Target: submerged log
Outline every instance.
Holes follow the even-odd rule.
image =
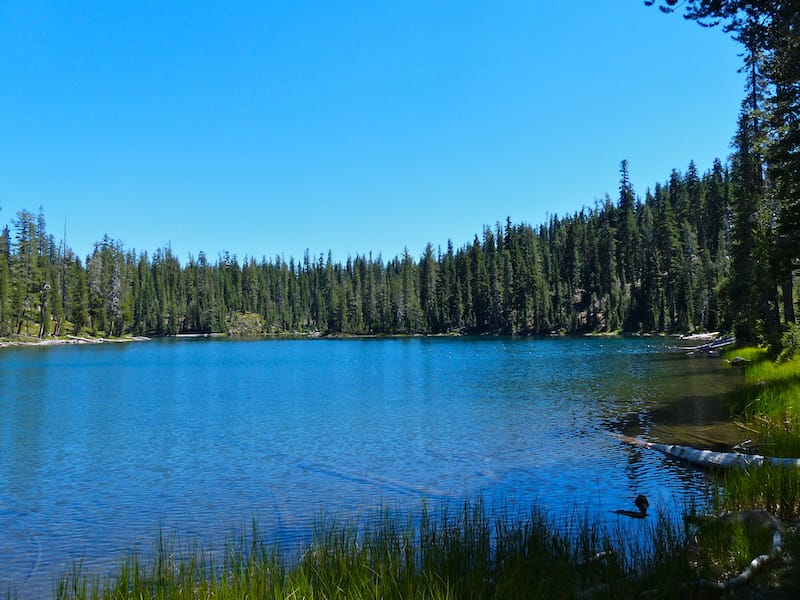
[[[800,459],[771,457],[737,452],[718,452],[707,450],[700,450],[690,447],[671,444],[665,444],[650,442],[627,436],[612,433],[611,435],[622,441],[631,445],[660,452],[672,458],[686,462],[702,468],[721,469],[747,468],[767,465],[788,468],[800,468]]]

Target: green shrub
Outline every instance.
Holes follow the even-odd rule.
[[[789,360],[796,356],[800,350],[800,328],[797,324],[791,323],[783,335],[781,341],[781,350],[779,356],[779,361],[784,361]]]
[[[229,318],[227,332],[229,336],[260,336],[264,334],[265,330],[264,323],[260,315],[253,313],[244,313],[238,312],[232,314]]]

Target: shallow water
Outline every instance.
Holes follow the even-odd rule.
[[[407,509],[481,495],[491,501],[522,507],[536,502],[555,515],[579,514],[602,520],[618,519],[608,511],[619,508],[633,509],[632,499],[641,492],[650,497],[651,507],[688,505],[699,499],[708,484],[703,475],[651,452],[626,447],[608,433],[640,435],[652,440],[698,444],[736,441],[721,396],[736,383],[736,374],[716,359],[689,358],[670,341],[656,338],[614,339],[411,338],[402,339],[230,341],[185,339],[91,346],[14,348],[0,351],[0,594],[10,587],[24,598],[48,593],[55,578],[81,559],[86,571],[105,576],[130,551],[149,553],[160,530],[213,549],[256,519],[261,536],[291,545],[308,539],[311,524],[324,514],[348,517],[383,506]]]

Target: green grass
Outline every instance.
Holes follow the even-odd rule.
[[[763,509],[777,516],[785,522],[796,520],[800,515],[800,471],[781,467],[772,467],[768,465],[743,471],[735,470],[723,474],[715,501],[715,512],[734,511],[755,508]]]
[[[723,359],[730,360],[738,356],[752,362],[761,362],[769,360],[769,353],[766,348],[758,347],[738,347],[740,348],[727,349],[722,353]]]
[[[458,512],[443,511],[435,517],[425,510],[416,518],[384,512],[367,525],[327,522],[316,527],[311,545],[293,557],[260,539],[254,526],[252,534],[227,545],[224,558],[216,564],[200,549],[181,550],[159,539],[152,560],[132,555],[120,564],[113,576],[101,579],[76,567],[59,581],[54,596],[60,600],[143,598],[174,599],[224,598],[235,599],[272,598],[422,599],[567,598],[605,598],[636,597],[648,591],[655,598],[684,596],[696,574],[685,557],[683,532],[671,521],[660,515],[614,528],[603,528],[578,518],[560,526],[536,509],[523,518],[488,512],[482,502],[466,503]]]
[[[744,384],[731,395],[732,407],[743,427],[752,434],[753,449],[763,455],[782,457],[800,457],[800,360],[794,359],[775,361],[765,348],[740,348],[728,351],[722,355],[730,361],[738,355],[750,361],[743,368]],[[761,508],[775,514],[785,521],[800,519],[800,471],[768,466],[726,473],[722,479],[717,503],[719,511]]]
[[[688,526],[689,536],[686,552],[687,558],[698,578],[717,581],[729,579],[741,573],[756,556],[769,553],[772,546],[772,531],[754,526],[747,527],[740,523],[731,520],[701,517],[695,520]]]
[[[756,435],[757,448],[760,453],[776,456],[800,457],[800,360],[772,361],[766,349],[760,348],[742,348],[726,352],[724,356],[730,360],[739,355],[751,362],[744,366],[744,384],[734,392],[731,398],[732,408],[746,427]]]

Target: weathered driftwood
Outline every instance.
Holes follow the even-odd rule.
[[[707,343],[694,347],[686,348],[690,354],[697,352],[704,353],[710,353],[715,352],[720,349],[735,344],[735,338],[729,337],[730,338],[717,339]]]
[[[781,555],[783,547],[782,525],[776,517],[766,511],[754,509],[742,511],[730,512],[717,517],[686,517],[687,522],[710,521],[719,521],[740,525],[749,530],[765,530],[772,533],[772,540],[770,552],[755,557],[743,571],[734,577],[723,581],[715,581],[703,579],[698,581],[698,586],[704,589],[721,590],[727,590],[741,586],[749,582],[756,572],[768,563]]]
[[[725,469],[744,468],[767,465],[779,467],[800,468],[800,459],[790,458],[767,457],[759,455],[736,452],[718,452],[707,450],[700,450],[690,447],[671,444],[665,444],[650,442],[627,436],[616,434],[611,434],[616,438],[631,445],[660,452],[668,456],[694,465],[702,468]]]

